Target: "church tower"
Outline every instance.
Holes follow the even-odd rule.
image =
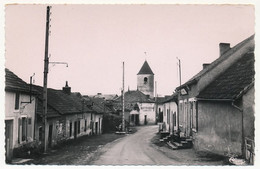
[[[147,62],[146,60],[137,75],[137,90],[141,91],[142,92],[146,95],[148,95],[151,97],[149,98],[154,98],[154,74],[149,65]]]

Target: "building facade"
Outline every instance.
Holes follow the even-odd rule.
[[[13,156],[13,150],[22,146],[29,143],[33,142],[34,138],[35,113],[37,100],[36,97],[36,92],[30,89],[30,86],[25,82],[8,69],[5,69],[6,74],[5,77],[6,81],[5,92],[5,142],[6,158],[6,162],[10,162]]]
[[[179,95],[178,99],[179,109],[179,127],[182,135],[193,140],[194,149],[209,151],[223,155],[232,154],[240,155],[243,154],[245,134],[244,127],[251,128],[249,131],[252,131],[252,125],[248,127],[248,124],[254,120],[253,115],[254,102],[252,101],[254,97],[251,95],[247,97],[242,96],[238,100],[238,94],[244,91],[244,89],[254,81],[254,36],[251,36],[232,48],[227,44],[220,44],[220,57],[210,64],[206,64],[202,70],[186,83],[177,88]],[[243,97],[248,100],[247,105],[249,111],[245,114],[242,104]],[[245,123],[245,118],[241,118],[248,113],[248,118]]]

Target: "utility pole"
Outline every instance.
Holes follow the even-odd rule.
[[[124,90],[124,61],[123,64],[123,81],[122,79],[123,83],[122,86],[123,84],[122,89],[122,130],[124,133],[125,129],[125,116],[124,118],[125,114],[125,105]]]
[[[157,108],[158,110],[157,96],[158,98],[157,91],[157,83],[155,80],[155,114],[156,120],[155,124],[159,123],[158,122],[159,117],[158,112]]]
[[[45,45],[45,49],[44,66],[44,72],[43,89],[43,106],[42,125],[42,138],[44,146],[44,153],[46,153],[47,149],[47,141],[46,132],[47,114],[47,79],[48,71],[49,59],[48,55],[49,37],[49,30],[50,12],[50,6],[47,6],[46,26],[46,30]]]
[[[179,58],[177,57],[179,69],[179,77],[180,87],[181,85],[181,62]]]
[[[46,30],[45,45],[45,49],[44,66],[44,71],[43,88],[43,106],[42,123],[42,139],[44,147],[44,153],[46,153],[47,149],[47,145],[48,139],[46,130],[47,126],[47,81],[48,77],[49,65],[50,63],[55,65],[56,64],[66,64],[66,67],[68,67],[68,63],[64,62],[49,62],[49,56],[48,58],[49,52],[48,50],[49,46],[49,39],[50,31],[49,33],[50,21],[50,12],[51,6],[47,6],[46,26]]]

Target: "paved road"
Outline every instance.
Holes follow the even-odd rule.
[[[139,130],[135,133],[127,136],[111,145],[110,146],[105,153],[104,153],[92,164],[97,165],[169,165],[178,164],[178,162],[173,160],[174,159],[170,159],[159,151],[155,149],[155,148],[150,141],[152,137],[154,137],[158,129],[158,126],[144,126],[137,129]]]

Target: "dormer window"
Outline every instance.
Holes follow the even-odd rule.
[[[148,78],[146,77],[144,77],[144,84],[147,84],[148,80]]]

